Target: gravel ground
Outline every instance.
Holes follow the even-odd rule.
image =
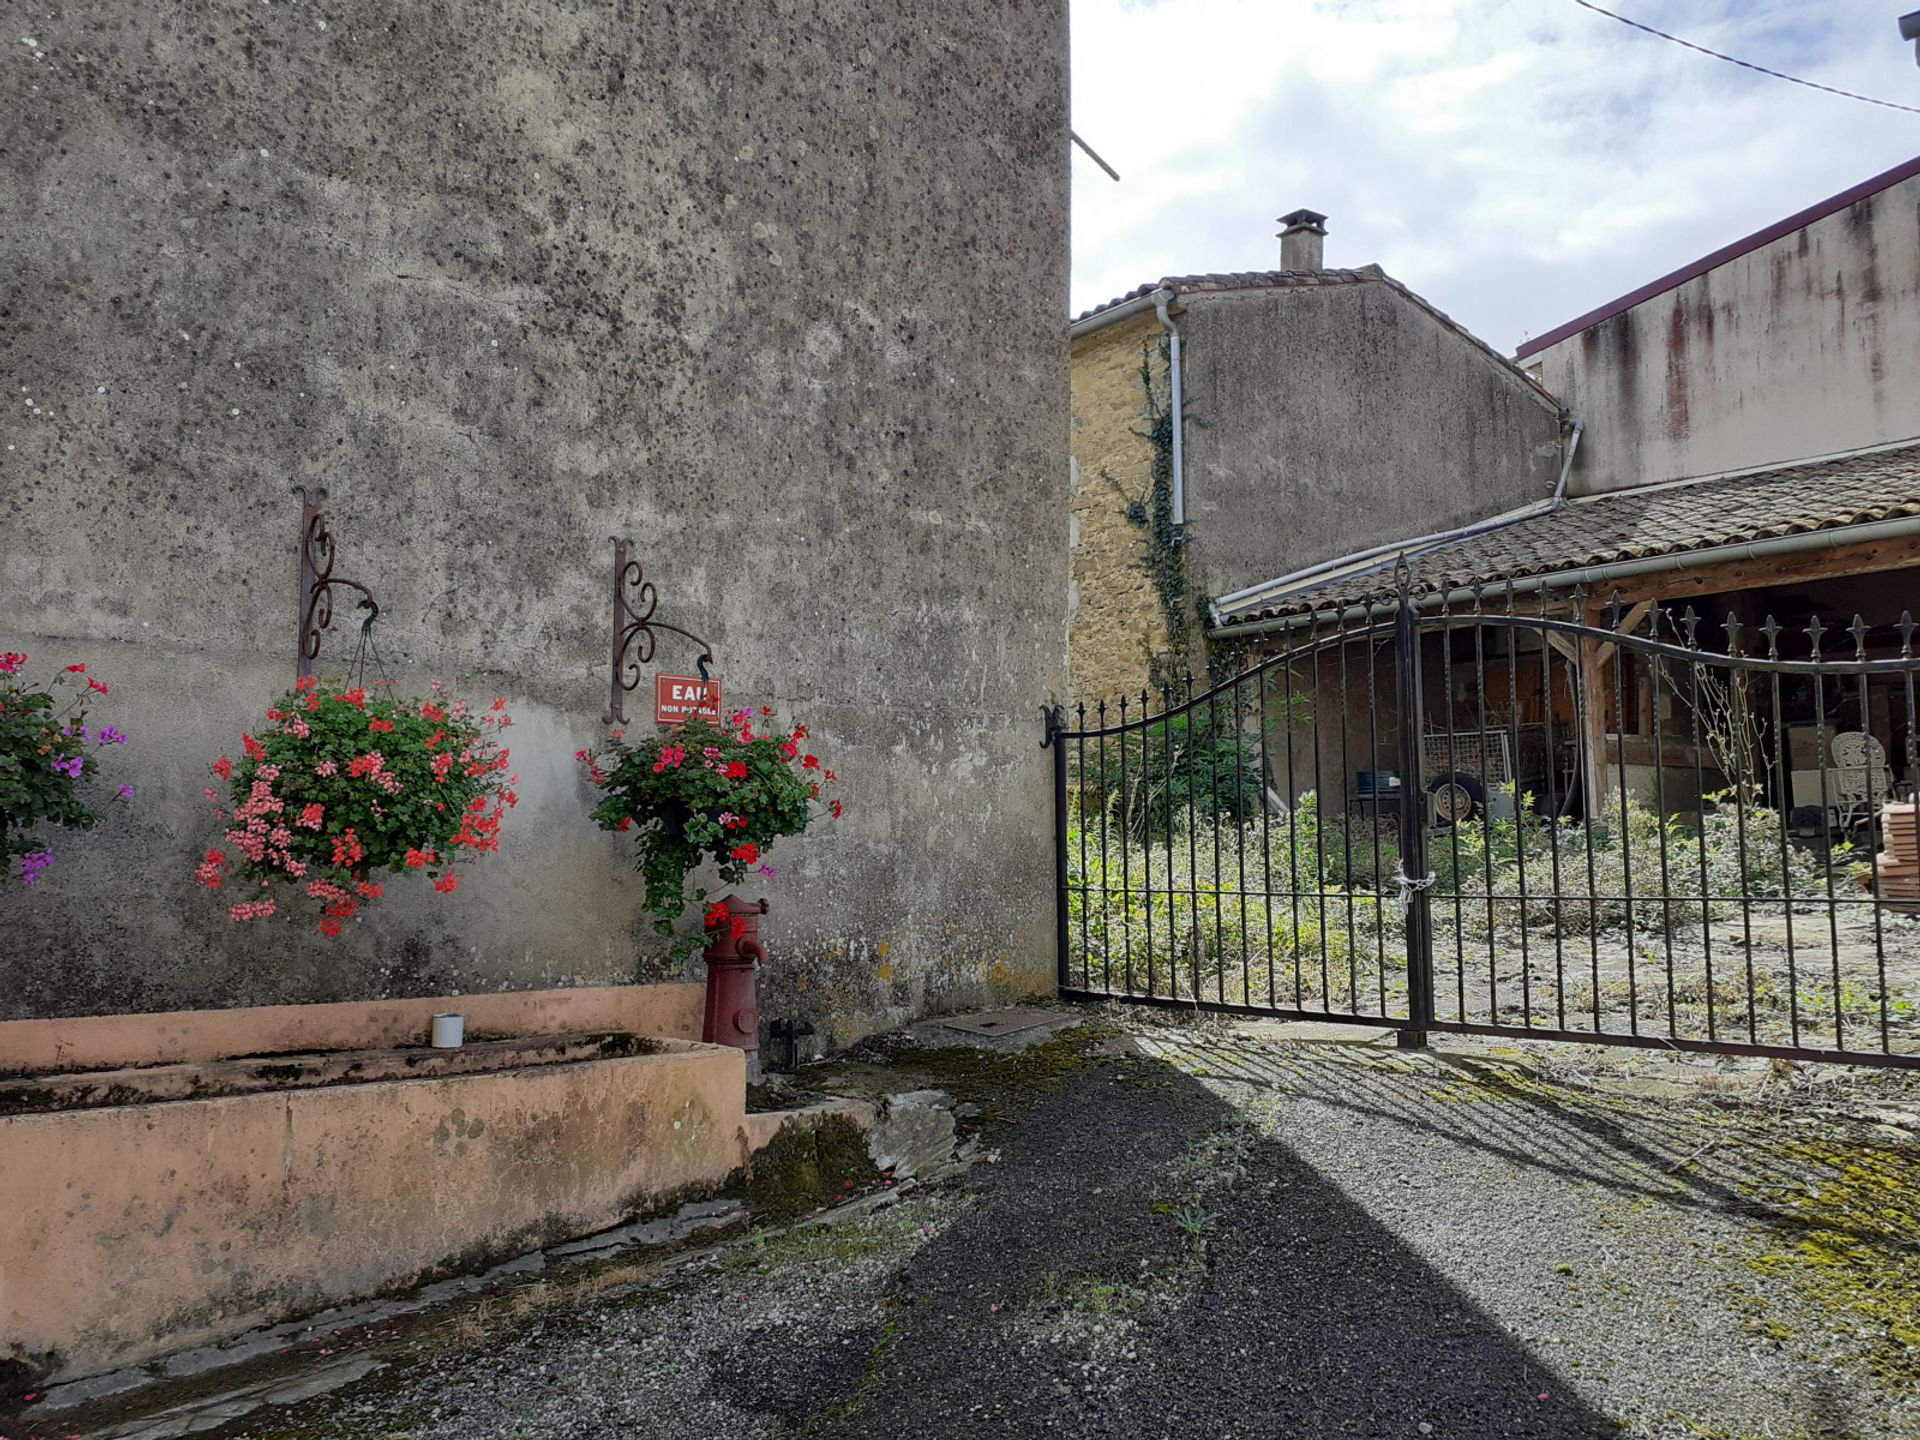
[[[475,1440],[621,1436],[711,1440],[920,1436],[1335,1437],[1689,1437],[1910,1437],[1920,1433],[1919,1156],[1909,1134],[1823,1115],[1579,1088],[1497,1055],[1407,1055],[1377,1046],[1277,1043],[1222,1027],[1149,1030],[1100,1026],[1052,1043],[1057,1065],[995,1095],[990,1056],[955,1092],[980,1103],[993,1162],[851,1221],[705,1249],[673,1266],[549,1280],[535,1301],[468,1313],[385,1356],[385,1368],[325,1395],[202,1433],[255,1440]],[[905,1051],[913,1086],[939,1075],[938,1056]]]

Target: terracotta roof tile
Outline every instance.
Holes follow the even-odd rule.
[[[1573,500],[1560,511],[1515,523],[1506,529],[1405,555],[1417,594],[1449,587],[1568,572],[1589,567],[1920,514],[1920,443],[1732,476],[1712,477]],[[1278,617],[1311,609],[1349,605],[1381,594],[1399,557],[1391,554],[1383,560],[1286,595],[1253,595],[1220,612],[1223,622]]]

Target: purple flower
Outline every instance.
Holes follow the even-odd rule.
[[[37,882],[38,872],[52,863],[55,857],[51,851],[29,852],[21,858],[21,884],[31,886]]]
[[[758,868],[757,873],[768,878],[773,878],[777,872],[775,867],[769,863],[762,863]]]
[[[128,739],[127,735],[112,726],[105,726],[93,737],[101,744],[126,744]],[[83,727],[82,735],[86,734]]]
[[[134,788],[129,784],[123,784],[118,787],[118,791],[120,798],[124,800],[133,798]]]
[[[84,766],[84,759],[80,755],[71,757],[54,759],[51,763],[51,767],[57,772],[65,774],[71,778],[78,778],[82,773]]]

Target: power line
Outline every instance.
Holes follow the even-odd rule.
[[[1791,75],[1699,45],[1602,7],[1591,0],[1572,0],[1577,5],[1635,29],[1716,59],[1771,77],[1837,96],[1908,113],[1920,114],[1920,108],[1857,93]]]

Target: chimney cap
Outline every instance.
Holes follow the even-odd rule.
[[[1326,234],[1327,215],[1305,208],[1300,208],[1279,218],[1279,222],[1289,228],[1284,233],[1295,233],[1303,231],[1321,235]]]

